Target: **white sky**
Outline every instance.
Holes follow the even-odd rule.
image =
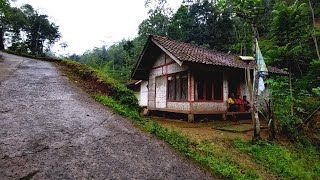
[[[147,10],[144,6],[144,0],[63,0],[15,0],[18,2],[12,2],[12,6],[20,6],[23,4],[29,4],[41,13],[45,13],[50,17],[51,21],[55,22],[59,27],[62,37],[60,41],[55,44],[53,51],[59,54],[71,53],[81,54],[87,50],[91,50],[95,47],[100,47],[103,45],[110,45],[123,39],[133,39],[137,34],[138,30],[138,26],[142,21],[148,17]],[[182,1],[183,0],[168,0],[169,6],[175,10],[178,8]],[[64,52],[59,45],[62,42],[67,42],[68,46]]]

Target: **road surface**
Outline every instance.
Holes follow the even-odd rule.
[[[121,117],[93,100],[84,92],[71,83],[63,74],[58,71],[52,63],[41,61],[0,53],[1,58],[0,63],[0,174],[0,180],[14,179],[112,179],[212,179],[211,175],[170,148],[167,144],[151,135],[134,127],[130,121]]]

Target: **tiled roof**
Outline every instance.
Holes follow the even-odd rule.
[[[207,49],[203,48],[187,43],[180,42],[170,39],[166,37],[156,36],[152,36],[152,40],[155,41],[169,52],[174,56],[181,62],[193,62],[221,66],[237,68],[246,68],[247,64],[241,60],[239,60],[238,56],[233,54],[225,53],[214,50]],[[268,66],[268,70],[272,73],[283,74],[288,74],[288,73],[280,69],[273,67]],[[255,62],[250,62],[250,68],[252,69],[254,68]]]

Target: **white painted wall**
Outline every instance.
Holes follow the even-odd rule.
[[[139,97],[138,101],[139,99],[139,105],[142,106],[147,106],[148,104],[148,81],[142,81],[140,85],[141,85],[140,90]]]
[[[185,71],[189,68],[188,67],[184,65],[180,66],[176,63],[172,64],[169,64],[174,61],[168,56],[163,53],[157,58],[158,59],[154,62],[153,68],[150,72],[149,76],[148,95],[148,107],[153,108],[168,108],[167,105],[167,94],[166,96],[167,90],[167,75],[170,74]],[[170,65],[165,66],[163,65],[168,64]],[[178,108],[173,108],[176,109],[180,109]]]
[[[141,103],[141,99],[140,92],[134,92],[134,94],[138,100],[140,106],[141,106],[140,101]]]

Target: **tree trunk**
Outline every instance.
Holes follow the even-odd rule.
[[[290,96],[293,100],[293,92],[292,81],[292,77],[291,68],[289,65],[289,84],[290,92]],[[295,115],[294,114],[294,110],[293,103],[291,103],[290,108],[291,116]]]
[[[273,115],[272,106],[272,104],[271,97],[267,103],[268,113],[269,124],[268,125],[269,131],[269,135],[268,139],[271,141],[273,141],[276,137],[276,130],[275,123]]]
[[[315,30],[316,23],[315,22],[314,11],[312,5],[311,0],[309,0],[309,4],[312,16],[313,24],[313,38],[315,45],[316,52],[319,60],[320,60],[320,55],[318,45],[317,39],[316,35]]]
[[[0,50],[4,50],[4,33],[2,28],[0,28]]]

